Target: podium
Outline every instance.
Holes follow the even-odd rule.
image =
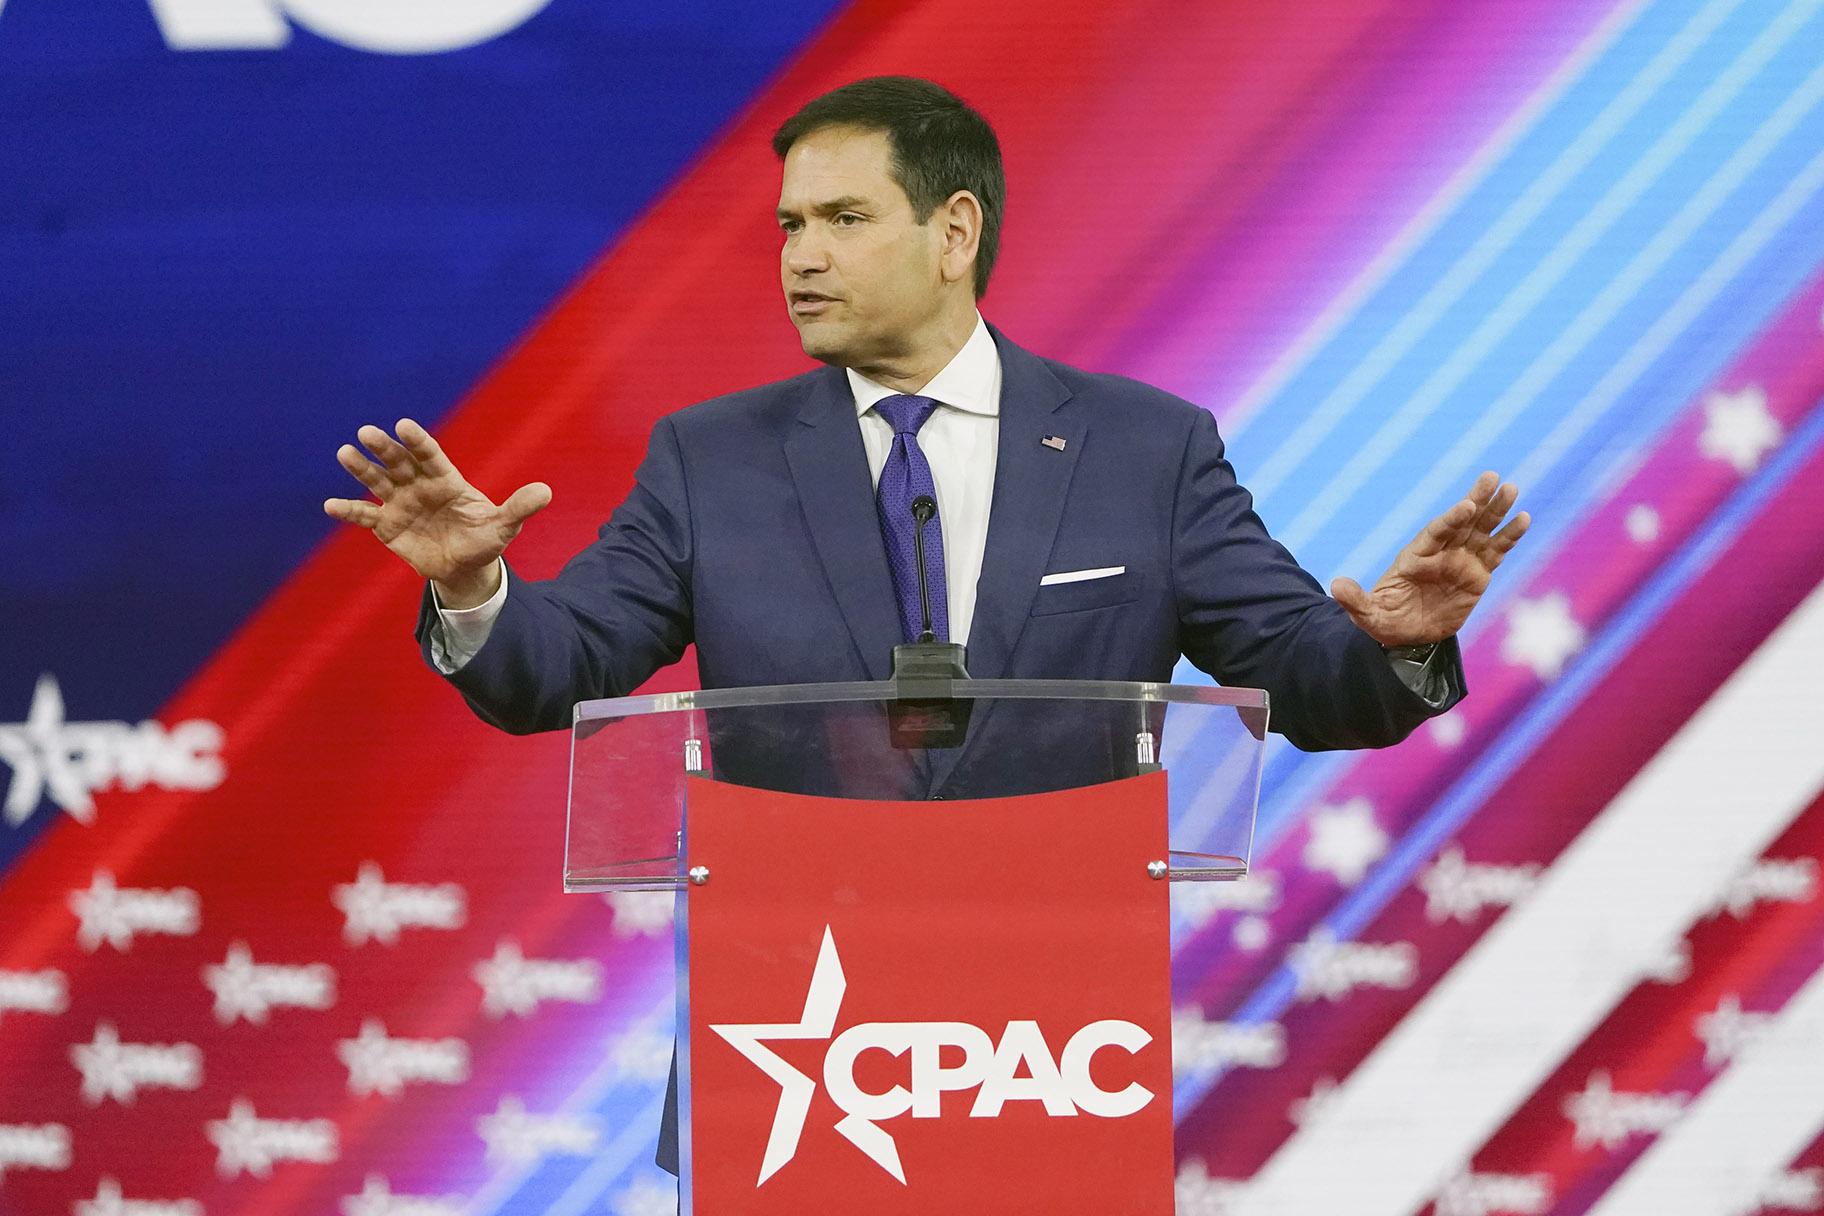
[[[949,679],[756,687],[586,701],[575,708],[564,877],[565,890],[676,892],[681,1211],[712,1214],[972,1212],[1171,1216],[1173,1205],[1169,884],[1242,879],[1248,870],[1269,707],[1263,690],[1144,683]]]

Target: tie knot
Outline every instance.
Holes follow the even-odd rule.
[[[883,398],[874,404],[875,411],[889,423],[896,435],[915,435],[936,408],[938,402],[931,398],[913,395],[899,394]]]

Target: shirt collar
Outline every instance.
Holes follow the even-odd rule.
[[[992,336],[978,311],[976,327],[961,349],[917,394],[971,413],[997,417],[999,410],[1000,357]],[[845,370],[855,402],[857,416],[865,414],[877,401],[897,393],[850,368]]]

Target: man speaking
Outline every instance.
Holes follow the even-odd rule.
[[[805,351],[826,368],[698,404],[659,421],[632,490],[591,544],[549,581],[523,581],[501,556],[527,520],[551,500],[543,482],[522,486],[499,505],[466,481],[423,427],[402,419],[392,433],[367,425],[336,457],[379,500],[328,499],[328,514],[371,530],[429,583],[417,633],[427,656],[485,720],[516,733],[569,727],[575,701],[629,693],[694,642],[704,688],[886,678],[894,644],[915,639],[921,625],[910,504],[925,495],[937,505],[923,532],[936,636],[965,643],[972,677],[1167,681],[1181,653],[1223,683],[1269,690],[1273,728],[1304,749],[1388,746],[1464,695],[1455,635],[1529,521],[1525,512],[1504,523],[1518,490],[1490,473],[1408,544],[1371,590],[1338,578],[1327,595],[1267,533],[1233,474],[1209,412],[1129,379],[1087,373],[1021,349],[978,313],[997,251],[1006,196],[998,143],[986,120],[940,86],[910,77],[863,79],[813,100],[778,129],[782,290]]]
[[[658,422],[631,492],[590,544],[549,581],[525,582],[504,562],[503,551],[552,493],[535,481],[498,504],[467,482],[421,425],[363,426],[337,460],[379,500],[328,499],[328,514],[371,530],[429,583],[417,632],[427,658],[489,723],[517,733],[570,727],[576,701],[628,694],[694,642],[704,688],[887,678],[895,645],[917,639],[923,624],[912,504],[934,500],[923,537],[932,629],[938,639],[964,642],[972,677],[1167,682],[1181,654],[1224,683],[1269,690],[1272,727],[1305,749],[1389,746],[1465,693],[1455,634],[1528,524],[1525,512],[1502,524],[1518,493],[1490,473],[1409,543],[1371,591],[1344,577],[1326,594],[1269,535],[1234,476],[1209,412],[1137,382],[1082,371],[1023,350],[978,314],[999,245],[1005,190],[998,141],[983,118],[940,86],[911,77],[860,80],[812,101],[779,128],[781,280],[790,317],[818,371],[697,404]],[[924,797],[989,793],[958,767]],[[676,1172],[676,1124],[668,1108],[659,1162]]]

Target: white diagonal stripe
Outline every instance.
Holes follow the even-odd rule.
[[[1664,86],[1739,4],[1741,0],[1712,0],[1581,130],[1577,138],[1509,204],[1482,235],[1363,358],[1358,365],[1247,479],[1256,499],[1266,499],[1304,458],[1408,351],[1463,297],[1476,280],[1497,260]]]
[[[1690,146],[1818,10],[1824,0],[1804,0],[1783,10],[1776,19],[1722,71],[1679,117],[1549,251],[1529,273],[1488,310],[1488,315],[1450,354],[1324,485],[1280,536],[1281,542],[1296,553],[1415,433],[1484,360],[1538,305]],[[1359,393],[1352,402],[1344,393],[1338,415],[1350,408],[1385,371],[1371,354],[1345,384],[1359,380]],[[1401,321],[1401,328],[1420,313],[1416,310]],[[1722,201],[1720,195],[1709,201],[1712,208]],[[1326,413],[1330,399],[1317,412]],[[1743,175],[1755,166],[1741,167]]]
[[[1303,1126],[1262,1168],[1239,1211],[1252,1214],[1346,1211],[1353,1216],[1404,1216],[1427,1202],[1634,985],[1651,960],[1712,905],[1729,876],[1762,852],[1824,785],[1823,723],[1812,686],[1791,673],[1824,670],[1824,588],[1822,583],[1567,849],[1526,903],[1508,912],[1376,1048],[1339,1089],[1322,1117]]]
[[[1663,267],[1675,251],[1824,98],[1823,65],[1800,86],[1654,236],[1490,406],[1476,413],[1473,424],[1381,520],[1336,568],[1348,572],[1399,542],[1418,512],[1455,481],[1467,481],[1466,466],[1511,424]],[[1788,221],[1824,180],[1824,154],[1819,154],[1734,241],[1717,263],[1739,267]],[[1668,315],[1694,316],[1729,280],[1707,273],[1688,289]],[[1577,435],[1598,417],[1585,399],[1551,432],[1560,452],[1577,436],[1564,433],[1572,417]],[[1663,350],[1672,338],[1657,321],[1639,344]],[[1641,370],[1648,364],[1630,352],[1620,363]],[[1526,463],[1529,474],[1538,468],[1536,452]]]
[[[1533,128],[1633,24],[1647,5],[1645,0],[1618,5],[1413,216],[1381,250],[1240,395],[1228,416],[1240,420],[1231,427],[1237,435],[1261,404],[1277,395],[1315,352],[1330,342],[1364,305],[1504,159]],[[1736,0],[1713,4],[1691,23],[1707,33]]]
[[[1787,1003],[1763,1035],[1713,1082],[1675,1125],[1650,1145],[1621,1179],[1589,1211],[1589,1216],[1653,1216],[1676,1211],[1714,1213],[1718,1216],[1747,1216],[1761,1207],[1755,1197],[1761,1184],[1788,1165],[1824,1129],[1824,969],[1820,968]]]

